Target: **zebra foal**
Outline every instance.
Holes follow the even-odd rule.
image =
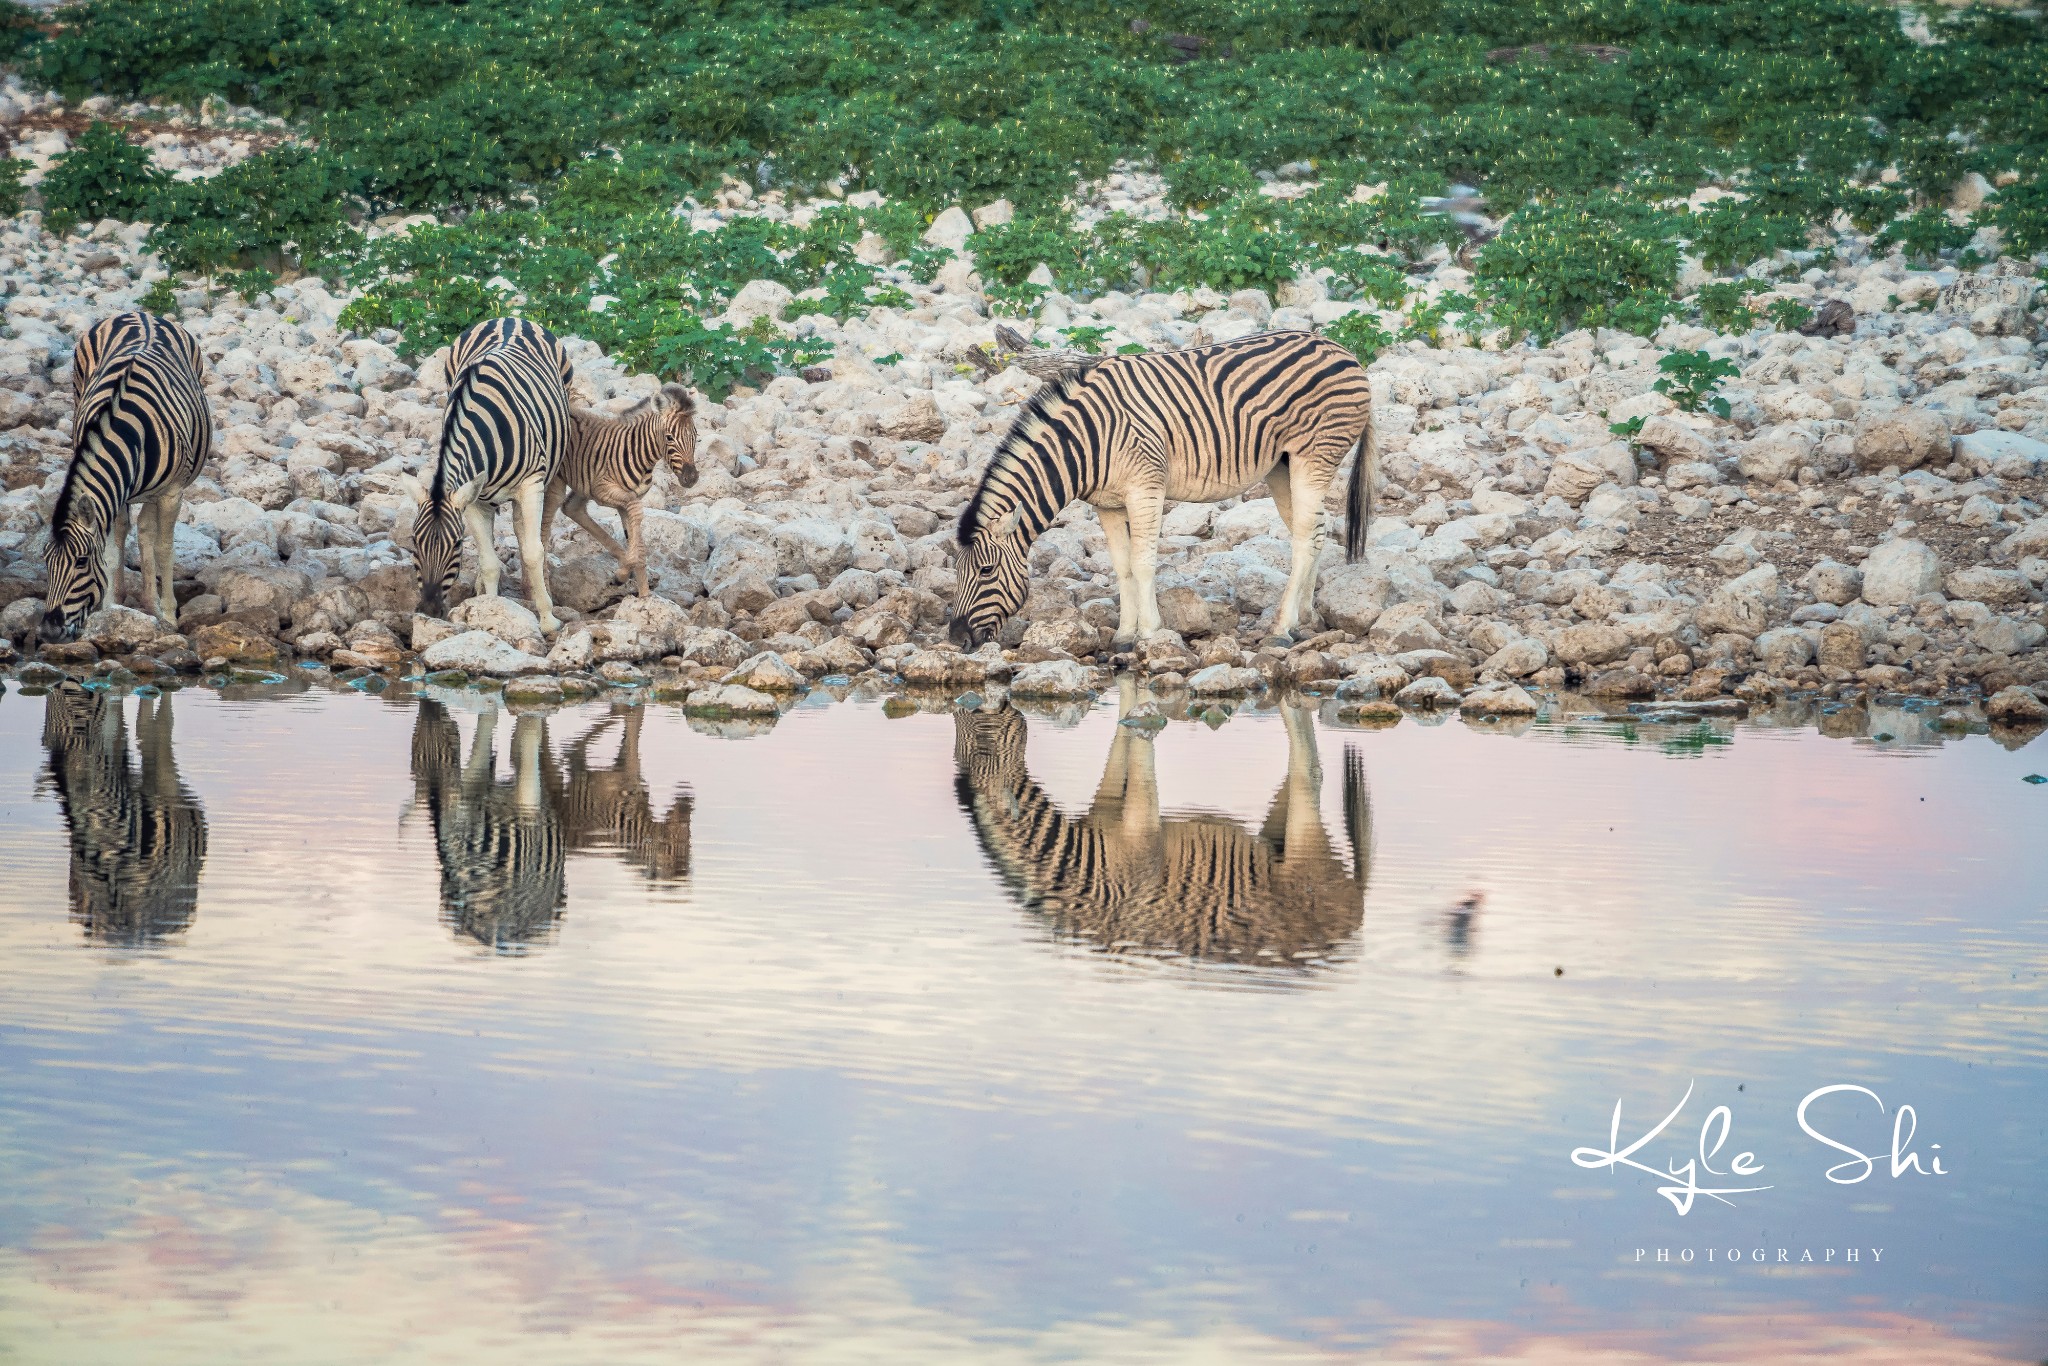
[[[212,429],[202,378],[202,356],[196,339],[175,323],[145,312],[131,310],[100,321],[80,341],[73,358],[73,455],[52,516],[45,613],[38,630],[43,642],[73,641],[90,613],[117,599],[131,505],[141,504],[136,523],[145,601],[158,620],[175,630],[173,536],[183,494],[210,453]]]
[[[1028,595],[1029,548],[1065,506],[1079,498],[1094,505],[1105,533],[1119,588],[1118,649],[1160,628],[1155,582],[1159,528],[1166,501],[1221,501],[1264,479],[1292,539],[1292,567],[1273,625],[1274,635],[1287,638],[1311,611],[1315,569],[1324,534],[1324,493],[1353,448],[1360,450],[1347,487],[1346,560],[1364,554],[1376,455],[1371,423],[1371,392],[1364,369],[1345,348],[1308,332],[1279,332],[1181,351],[1112,357],[1049,382],[1020,415],[997,449],[959,523],[958,579],[949,636],[967,650],[993,638]]]
[[[637,596],[649,596],[645,543],[642,535],[643,503],[658,463],[665,461],[683,488],[696,484],[694,400],[688,390],[679,384],[669,384],[616,418],[580,408],[572,409],[567,455],[548,490],[542,517],[544,536],[559,508],[586,530],[620,562],[617,578],[631,572]],[[619,514],[625,545],[613,539],[589,514],[592,501],[613,509]]]
[[[411,535],[421,583],[419,612],[443,618],[460,565],[465,526],[479,547],[479,592],[495,596],[501,574],[492,531],[497,504],[515,503],[515,528],[525,582],[543,630],[552,634],[560,628],[546,584],[543,510],[546,491],[566,455],[570,425],[567,385],[573,371],[564,347],[549,330],[523,319],[501,318],[478,323],[456,338],[447,361],[450,388],[437,462],[428,487],[407,474],[404,485],[420,505]]]

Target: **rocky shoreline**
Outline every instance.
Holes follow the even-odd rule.
[[[1542,693],[1629,703],[1916,696],[2014,725],[2048,718],[2048,346],[2034,264],[2006,258],[1974,272],[1909,270],[1845,233],[1830,255],[1788,254],[1751,270],[1778,297],[1847,303],[1854,330],[1822,338],[1761,328],[1738,338],[1671,323],[1653,341],[1619,332],[1573,332],[1549,346],[1402,343],[1373,364],[1383,483],[1365,563],[1327,551],[1316,599],[1322,630],[1289,650],[1259,645],[1286,572],[1287,541],[1267,498],[1171,508],[1161,549],[1161,607],[1170,630],[1113,660],[1114,585],[1102,536],[1086,507],[1069,508],[1033,551],[1033,596],[999,642],[964,656],[944,645],[953,523],[996,440],[1041,381],[1002,349],[972,266],[972,230],[1005,206],[941,214],[930,237],[962,252],[930,286],[896,278],[911,302],[841,324],[819,315],[781,323],[789,292],[760,280],[733,299],[729,321],[765,317],[836,344],[830,364],[699,408],[699,485],[685,493],[662,473],[645,515],[653,596],[621,599],[613,561],[580,529],[557,523],[550,583],[567,625],[552,641],[513,599],[469,599],[444,621],[417,617],[402,473],[430,465],[446,387],[438,355],[408,366],[390,343],[337,331],[343,300],[308,278],[280,286],[259,305],[183,290],[180,320],[201,339],[219,440],[178,526],[178,632],[124,607],[101,612],[76,644],[34,650],[48,513],[69,456],[70,354],[80,334],[163,277],[138,225],[105,221],[59,244],[30,212],[0,225],[7,334],[0,339],[0,664],[119,682],[321,663],[345,678],[446,675],[503,680],[508,697],[539,706],[602,686],[646,687],[700,710],[741,715],[829,678],[906,689],[1079,698],[1129,667],[1164,699],[1310,688],[1362,718],[1402,708],[1530,715]],[[1111,328],[1108,343],[1167,347],[1329,322],[1360,305],[1330,301],[1312,276],[1281,290],[1052,297],[1020,329],[1045,348],[1076,322]],[[1683,412],[1653,388],[1661,355],[1698,348],[1736,362],[1727,418]],[[572,338],[577,401],[617,412],[657,387]],[[1157,209],[1156,180],[1124,174],[1099,187],[1097,208]],[[792,212],[737,189],[701,216]],[[1433,262],[1426,289],[1463,289],[1466,271],[1446,252]],[[1640,417],[1632,441],[1611,429]]]

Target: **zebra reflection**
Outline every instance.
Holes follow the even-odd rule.
[[[571,852],[603,850],[638,868],[649,881],[672,882],[688,878],[692,798],[679,792],[666,815],[658,818],[640,770],[641,709],[616,710],[573,743],[562,763],[553,756],[545,717],[530,713],[513,719],[510,780],[498,777],[495,744],[499,712],[481,713],[465,760],[457,723],[439,702],[424,700],[416,717],[412,754],[417,804],[428,811],[440,862],[442,915],[453,930],[501,952],[517,952],[552,929],[566,906],[566,857]],[[588,752],[594,738],[623,722],[620,752],[609,766],[593,767]]]
[[[68,827],[71,850],[69,875],[70,915],[91,938],[129,947],[150,945],[187,928],[196,914],[198,882],[207,852],[208,828],[202,805],[178,774],[173,748],[171,699],[145,696],[136,703],[136,761],[131,761],[128,727],[121,696],[66,686],[47,695],[43,742],[47,756],[45,783],[55,795]]]
[[[1361,758],[1346,748],[1342,807],[1352,862],[1348,869],[1323,824],[1320,809],[1322,778],[1312,718],[1302,707],[1282,707],[1289,752],[1288,774],[1256,831],[1218,814],[1161,818],[1151,738],[1118,725],[1095,797],[1085,815],[1070,816],[1055,805],[1026,770],[1026,719],[1014,710],[956,713],[956,790],[985,852],[1023,908],[1043,917],[1056,938],[1084,942],[1106,953],[1180,957],[1203,963],[1250,964],[1306,972],[1352,941],[1362,923],[1371,860],[1370,803]]]

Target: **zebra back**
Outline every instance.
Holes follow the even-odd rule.
[[[203,359],[197,340],[176,323],[139,310],[102,319],[81,341],[73,356],[74,415],[72,460],[52,515],[53,534],[61,536],[75,527],[100,536],[129,504],[160,490],[190,483],[210,452],[211,424],[203,386]]]
[[[616,417],[572,406],[570,435],[560,477],[574,491],[609,507],[646,496],[658,463],[665,461],[685,488],[696,483],[694,399],[683,385],[669,384]]]
[[[446,362],[451,385],[430,497],[435,505],[448,501],[457,490],[474,484],[474,497],[493,499],[528,477],[552,478],[566,451],[570,423],[567,387],[574,370],[560,341],[544,327],[524,319],[500,318],[477,323],[455,339]]]

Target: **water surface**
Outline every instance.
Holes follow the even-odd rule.
[[[1794,725],[1550,720],[1516,734],[1457,722],[1362,732],[1290,705],[1141,731],[1116,710],[886,714],[874,701],[814,699],[767,728],[695,724],[670,707],[603,703],[514,717],[472,693],[372,697],[315,687],[0,696],[0,1361],[1188,1360],[2037,1361],[2048,1355],[2048,899],[2043,745],[1934,734],[1917,713],[1777,717]],[[1623,1102],[1624,1146],[1691,1088],[1691,1102],[1639,1158],[1683,1165],[1715,1105],[1762,1174],[1700,1183],[1770,1188],[1675,1209],[1647,1174],[1573,1164]],[[1793,1115],[1803,1096],[1837,1082],[1870,1088],[1815,1101],[1816,1125],[1879,1159],[1870,1180],[1842,1186]],[[1949,1174],[1891,1178],[1887,1156],[1899,1104],[1915,1107],[1914,1148]]]

